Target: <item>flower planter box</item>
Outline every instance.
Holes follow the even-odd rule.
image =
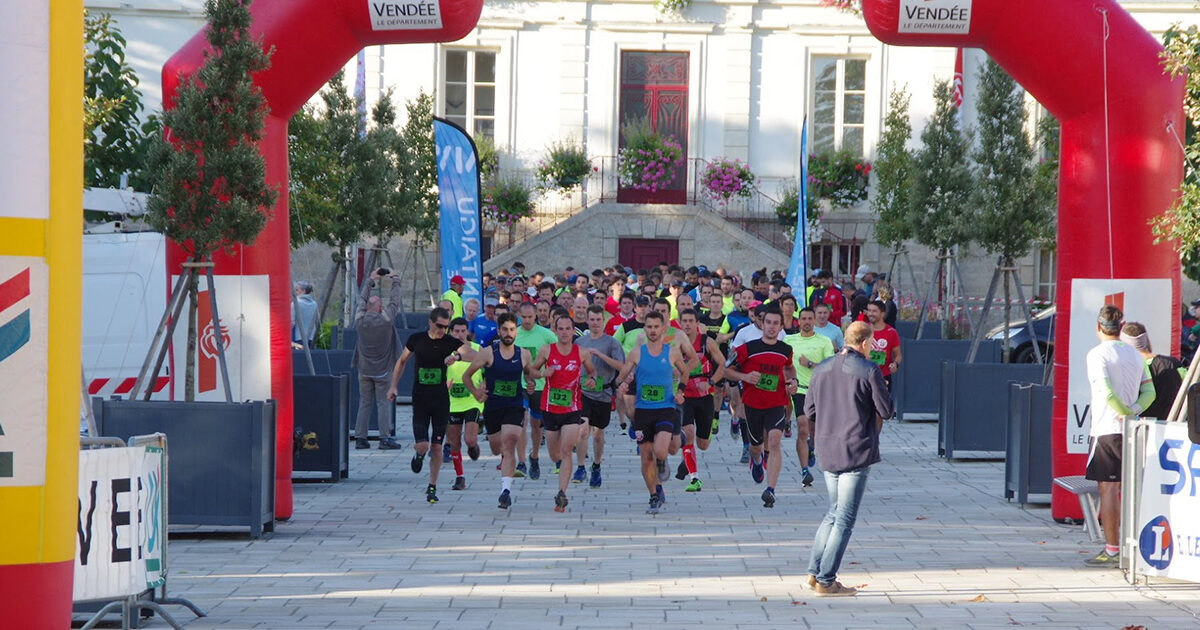
[[[939,454],[949,459],[976,458],[1002,458],[1007,450],[1008,405],[1008,382],[1041,382],[1045,366],[1038,364],[979,363],[971,364],[946,361],[942,364],[941,387],[941,402],[939,410]]]
[[[901,337],[901,346],[903,362],[893,381],[893,394],[896,401],[897,419],[904,421],[931,421],[938,419],[942,362],[946,361],[964,362],[970,349],[971,340],[914,339]],[[1000,362],[1000,347],[997,341],[988,340],[981,343],[977,356],[977,362],[996,363]]]
[[[1053,387],[1026,383],[1010,383],[1008,402],[1009,417],[1005,466],[1005,499],[1016,499],[1019,504],[1027,504],[1032,502],[1049,503],[1053,480],[1051,461],[1050,433],[1053,392]],[[1031,501],[1030,496],[1035,496],[1036,500]]]
[[[100,434],[127,440],[132,436],[163,432],[170,443],[168,486],[168,526],[234,526],[247,528],[254,539],[274,529],[275,481],[275,401],[254,401],[242,403],[108,400],[96,398],[92,402]]]
[[[294,424],[299,440],[293,459],[293,473],[321,472],[326,474],[332,483],[348,477],[349,465],[350,376],[346,374],[330,375],[295,374],[293,378]],[[293,480],[312,480],[314,477],[293,475]]]

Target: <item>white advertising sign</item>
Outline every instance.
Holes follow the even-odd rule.
[[[74,602],[122,597],[161,585],[165,576],[163,560],[166,531],[162,477],[163,449],[153,446],[81,450],[78,498],[78,513],[73,595]]]
[[[1136,524],[1132,524],[1130,533],[1138,537],[1140,560],[1137,565],[1141,574],[1200,582],[1200,497],[1196,496],[1200,488],[1200,446],[1189,441],[1185,423],[1161,423],[1151,428],[1147,441],[1141,497]]]
[[[439,0],[366,0],[373,30],[402,30],[439,29],[443,27]]]
[[[1091,419],[1091,395],[1086,366],[1086,353],[1099,344],[1096,330],[1098,312],[1105,304],[1114,304],[1122,310],[1127,322],[1136,321],[1145,325],[1155,352],[1169,352],[1171,339],[1171,284],[1169,279],[1085,279],[1077,278],[1072,281],[1069,332],[1070,354],[1066,429],[1067,433],[1067,453],[1087,454]]]
[[[270,380],[270,334],[269,279],[267,275],[247,276],[232,276],[214,275],[221,329],[217,331],[212,324],[211,305],[206,279],[201,276],[198,303],[196,364],[196,401],[224,401],[225,397],[219,365],[218,343],[224,343],[233,400],[265,400],[271,397]],[[184,379],[186,363],[186,322],[180,322],[172,339],[173,393],[174,399],[182,399],[184,392]],[[170,280],[172,287],[178,277],[172,276]]]
[[[4,256],[0,258],[0,381],[3,391],[0,406],[0,486],[39,486],[44,484],[47,447],[48,291],[48,269],[43,258]]]
[[[959,34],[966,34],[970,32],[972,0],[901,0],[899,7],[900,12],[898,27],[898,33]]]
[[[49,2],[10,2],[0,2],[0,84],[6,87],[4,111],[0,121],[0,180],[0,190],[4,190],[4,197],[0,204],[0,217],[49,219],[49,113],[47,82],[49,74]]]

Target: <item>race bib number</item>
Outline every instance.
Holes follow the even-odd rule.
[[[566,389],[550,388],[549,391],[549,403],[554,406],[563,407],[571,407],[573,400],[572,392]]]
[[[418,382],[422,385],[436,385],[442,383],[442,370],[435,368],[418,368]]]
[[[662,402],[666,400],[666,387],[659,385],[640,385],[640,398],[647,402]]]
[[[518,381],[502,380],[494,381],[494,396],[512,398],[517,396],[518,392]]]
[[[591,392],[601,392],[604,388],[604,384],[602,376],[595,376],[595,387],[588,388],[584,384],[584,390]],[[583,382],[586,383],[586,380]]]
[[[697,376],[701,376],[703,374],[702,370],[703,364],[698,364],[688,375],[693,377]]]
[[[457,398],[465,398],[471,396],[464,383],[453,383],[450,388],[450,396]]]
[[[869,358],[870,360],[878,365],[884,365],[886,360],[886,351],[878,350],[871,350]]]
[[[769,391],[773,392],[778,390],[779,376],[771,374],[760,374],[760,378],[756,384],[757,388],[765,391]]]

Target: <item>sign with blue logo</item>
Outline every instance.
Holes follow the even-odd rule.
[[[0,381],[3,385],[5,403],[0,406],[0,486],[38,486],[44,483],[47,442],[47,383],[48,355],[47,310],[48,270],[44,259],[39,257],[0,257]]]
[[[450,288],[450,279],[460,274],[466,282],[462,296],[464,300],[471,298],[481,300],[482,263],[481,258],[481,191],[477,152],[472,139],[461,127],[436,117],[434,123],[439,195],[441,258],[441,292]]]
[[[1130,529],[1138,534],[1138,569],[1141,574],[1200,582],[1200,474],[1200,446],[1189,441],[1185,423],[1163,423],[1151,427],[1147,438],[1146,455],[1137,522]]]

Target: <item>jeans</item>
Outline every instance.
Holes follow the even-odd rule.
[[[870,466],[855,470],[838,473],[824,472],[830,505],[830,509],[817,530],[814,540],[808,571],[822,585],[831,585],[835,580],[854,525],[856,521],[858,509],[865,491]]]
[[[359,374],[359,407],[355,427],[355,439],[366,439],[373,404],[377,408],[378,418],[379,436],[381,440],[393,437],[393,428],[392,423],[394,406],[387,398],[387,392],[390,386],[390,375],[379,377],[364,376]]]

